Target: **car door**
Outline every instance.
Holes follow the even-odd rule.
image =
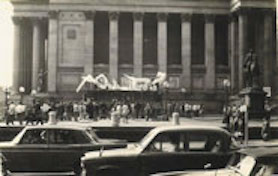
[[[179,152],[176,145],[179,140],[180,135],[179,132],[164,132],[159,134],[153,139],[153,140],[138,157],[141,167],[141,172],[144,173],[150,173],[148,174],[166,171],[173,171],[177,169],[177,164]]]
[[[82,130],[64,129],[51,129],[49,135],[49,152],[52,158],[52,162],[53,166],[52,170],[55,171],[72,171],[72,169],[76,166],[74,165],[79,165],[80,159],[81,157],[85,152],[90,150],[94,150],[94,145],[91,141],[91,140]]]
[[[47,147],[48,140],[47,142],[48,130],[46,129],[38,129],[34,128],[36,129],[27,129],[21,139],[15,147],[11,149],[7,152],[5,154],[9,161],[9,168],[11,171],[30,172],[35,172],[46,171],[48,167],[49,163],[49,156],[47,152],[48,146]]]
[[[183,149],[177,157],[177,170],[200,169],[206,169],[221,168],[225,167],[231,155],[225,148],[225,142],[221,135],[207,131],[208,132],[202,131],[188,131],[186,132],[182,132],[181,135],[180,146],[183,146]]]

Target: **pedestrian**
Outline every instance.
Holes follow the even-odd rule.
[[[263,120],[261,132],[262,139],[265,141],[269,140],[270,139],[271,131],[270,125],[271,111],[272,109],[268,101],[265,101],[264,109],[265,113]]]
[[[14,125],[15,115],[15,108],[16,106],[13,101],[9,104],[8,109],[8,115],[6,119],[6,123],[8,126],[11,122],[12,125]]]
[[[73,105],[73,115],[74,121],[78,121],[79,113],[79,104],[76,102],[74,102]]]
[[[42,113],[42,120],[44,121],[48,121],[48,113],[49,113],[51,109],[50,105],[46,102],[44,102],[41,106],[40,108]]]
[[[64,120],[64,111],[65,113],[64,105],[62,101],[60,101],[57,105],[57,119],[62,120]]]
[[[36,121],[37,126],[39,124],[43,125],[42,124],[44,123],[43,120],[41,108],[41,103],[37,101],[36,102],[34,106],[34,114],[35,112],[34,116]]]
[[[34,108],[29,106],[27,106],[25,115],[26,119],[25,117],[26,122],[25,120],[25,125],[29,125],[29,124],[33,125],[35,113],[34,112]]]
[[[129,108],[127,104],[128,103],[124,103],[122,106],[122,115],[123,121],[124,123],[128,123],[128,116],[130,112]]]
[[[25,111],[26,107],[20,100],[19,104],[16,105],[15,110],[15,114],[16,120],[18,120],[21,126],[22,124],[23,126],[23,122],[25,119]]]
[[[83,101],[79,103],[79,118],[83,120],[87,119],[86,118],[86,106],[84,102]]]
[[[92,100],[88,100],[90,101],[86,104],[86,111],[88,115],[88,118],[91,120],[96,120],[96,116],[94,116],[94,106]]]
[[[153,119],[151,117],[151,112],[152,108],[149,102],[147,102],[144,109],[146,121],[149,121],[149,119]]]
[[[69,102],[65,105],[66,118],[65,116],[66,120],[72,121],[71,120],[73,116],[73,105],[71,101]]]

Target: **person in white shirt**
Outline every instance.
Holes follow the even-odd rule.
[[[22,104],[22,102],[20,102],[17,106],[16,104],[15,111],[16,118],[19,122],[21,126],[23,122],[23,121],[25,118],[25,113],[26,105]]]

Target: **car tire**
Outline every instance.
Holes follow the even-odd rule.
[[[80,161],[78,161],[74,163],[73,167],[73,171],[75,176],[80,176],[82,172],[82,167],[81,169]]]
[[[96,176],[122,176],[119,170],[114,169],[110,169],[108,170],[102,170],[97,172]]]

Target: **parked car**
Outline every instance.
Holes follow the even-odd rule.
[[[163,173],[159,173],[151,175],[152,176],[201,176],[199,175],[206,176],[270,176],[278,171],[278,151],[277,147],[275,148],[262,148],[244,149],[237,153],[236,156],[239,159],[238,162],[234,162],[237,164],[228,165],[226,168],[222,169],[205,170],[185,171],[167,172]]]
[[[73,172],[78,176],[81,170],[80,165],[80,158],[85,152],[95,150],[109,149],[122,147],[126,147],[127,144],[116,140],[105,140],[99,139],[92,129],[82,126],[47,125],[40,126],[30,126],[26,127],[10,142],[0,142],[0,150],[2,162],[2,171],[4,172],[8,171],[12,173],[39,173],[36,175],[42,175],[46,172]]]
[[[158,127],[150,131],[139,143],[124,149],[114,149],[109,151],[87,152],[82,159],[83,175],[90,176],[105,176],[109,175],[118,176],[127,176],[146,175],[159,172],[192,169],[200,169],[209,165],[213,168],[221,168],[225,167],[230,158],[238,147],[234,140],[228,132],[220,127],[198,126],[168,126],[166,127]]]

